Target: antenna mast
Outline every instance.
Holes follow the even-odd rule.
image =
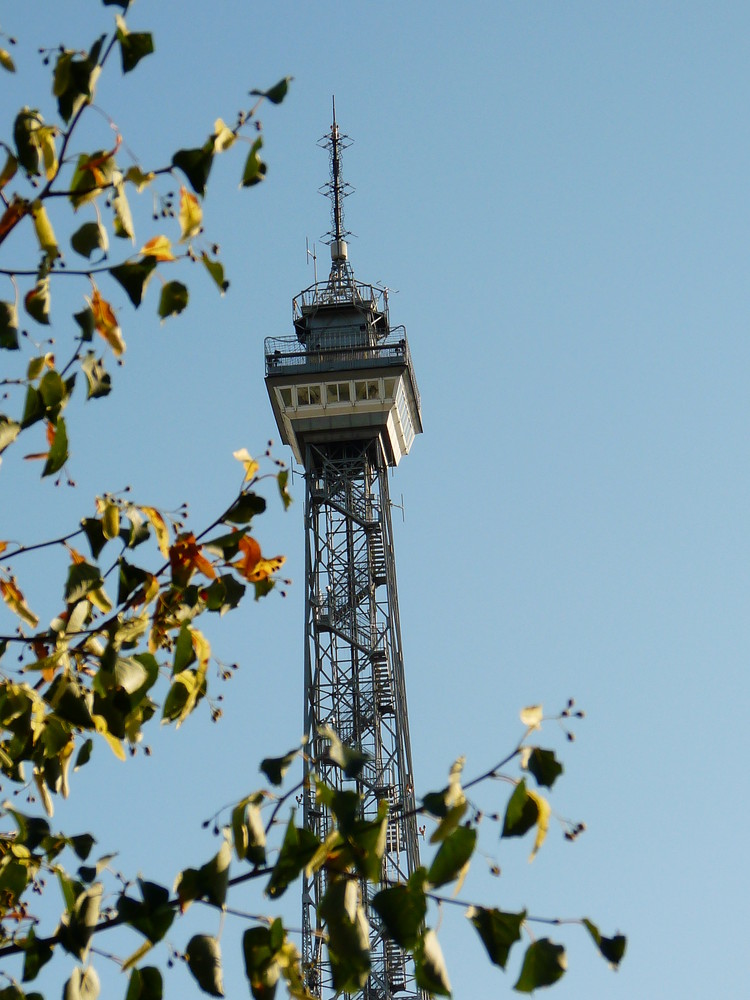
[[[336,119],[335,97],[332,97],[332,123],[330,131],[319,140],[319,145],[328,149],[330,161],[330,180],[320,188],[320,193],[331,199],[331,229],[321,238],[331,247],[331,270],[329,278],[329,285],[332,291],[350,285],[353,280],[353,273],[348,260],[348,246],[345,238],[351,234],[344,226],[343,200],[355,189],[343,180],[341,166],[341,152],[352,144],[350,137],[340,132]]]

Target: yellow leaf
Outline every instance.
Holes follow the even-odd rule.
[[[105,539],[112,540],[118,536],[120,528],[120,511],[118,505],[106,499],[97,498],[97,510],[102,516],[102,528]]]
[[[119,237],[128,238],[134,242],[134,229],[132,216],[125,192],[124,185],[121,180],[114,183],[115,195],[112,202],[115,215],[114,224],[114,232]]]
[[[40,619],[28,608],[22,593],[15,583],[15,578],[7,580],[0,580],[0,595],[13,613],[14,613],[31,627],[35,629]]]
[[[54,809],[52,799],[44,779],[44,773],[36,768],[34,770],[33,777],[44,808],[48,816],[52,817],[54,814]]]
[[[17,170],[17,160],[9,151],[2,171],[0,174],[0,190],[5,187],[8,182],[13,178]]]
[[[0,65],[9,72],[15,72],[15,66],[12,58],[9,52],[5,49],[0,49]]]
[[[119,970],[123,972],[127,971],[134,966],[153,948],[153,944],[151,941],[147,940],[132,954],[123,962]]]
[[[200,233],[202,226],[202,210],[197,197],[182,186],[180,190],[180,197],[179,220],[181,228],[181,242],[187,241]]]
[[[109,731],[106,720],[100,715],[92,715],[97,733],[105,738],[115,756],[122,761],[126,760],[126,755],[121,740],[112,735]]]
[[[112,609],[112,604],[103,587],[89,592],[87,596],[89,601],[100,611],[105,614],[108,614]]]
[[[528,706],[521,710],[520,717],[522,724],[532,730],[540,729],[543,717],[543,705],[538,705]]]
[[[174,261],[175,258],[171,251],[171,243],[166,236],[162,235],[151,238],[141,249],[140,252],[143,256],[150,256],[156,258],[157,261]]]
[[[7,547],[8,543],[4,541],[0,541],[0,553],[1,553],[7,549]]]
[[[230,148],[233,144],[236,137],[234,132],[225,124],[221,118],[217,118],[214,127],[214,153],[220,153]]]
[[[36,234],[41,248],[49,257],[56,258],[59,256],[59,250],[53,229],[48,217],[45,209],[40,200],[36,200],[32,206],[32,213]]]
[[[125,350],[125,344],[114,312],[110,304],[100,296],[98,289],[95,288],[92,297],[86,299],[90,306],[94,317],[94,323],[97,330],[109,344],[116,356],[122,355]]]
[[[49,125],[38,128],[35,133],[36,139],[42,153],[47,181],[53,179],[57,173],[59,166],[55,144],[55,138],[59,132],[55,126]]]
[[[153,527],[160,552],[165,558],[169,558],[169,552],[170,546],[168,529],[165,520],[159,511],[152,507],[144,506],[140,508],[146,516]]]
[[[233,457],[244,465],[245,473],[245,481],[251,480],[257,472],[259,468],[259,464],[250,455],[246,448],[233,452]]]
[[[211,653],[210,645],[201,632],[195,629],[191,629],[190,632],[193,648],[199,663],[198,676],[204,676],[208,667]]]
[[[547,800],[533,791],[527,789],[527,795],[536,805],[538,810],[537,825],[537,831],[534,845],[528,861],[533,861],[538,851],[542,845],[547,835],[551,813],[551,808]]]
[[[138,166],[133,166],[128,169],[125,175],[125,180],[135,186],[138,194],[149,184],[155,179],[155,173],[151,171],[144,173]]]

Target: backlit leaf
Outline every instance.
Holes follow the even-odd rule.
[[[158,546],[161,553],[165,558],[169,558],[169,532],[165,520],[159,511],[155,508],[147,506],[141,506],[141,509],[148,519],[154,530]]]
[[[59,416],[55,424],[54,437],[43,470],[42,477],[54,474],[60,470],[65,464],[68,458],[68,442],[65,423],[62,417]]]
[[[259,136],[254,142],[246,160],[241,182],[241,186],[246,187],[252,186],[264,180],[267,169],[266,165],[259,156],[259,151],[263,146],[262,137]]]
[[[88,351],[80,363],[86,377],[88,385],[87,394],[88,399],[105,396],[111,391],[111,378],[104,368],[103,362],[95,356],[94,352]]]
[[[255,475],[259,468],[259,463],[251,457],[247,449],[243,448],[233,452],[233,457],[243,464],[245,474],[244,481],[250,481]]]
[[[50,293],[50,286],[49,277],[45,277],[38,279],[33,289],[28,292],[24,299],[24,305],[27,313],[37,322],[43,325],[49,325]]]
[[[114,183],[115,195],[112,201],[112,205],[114,212],[114,232],[116,236],[134,241],[134,229],[132,216],[125,190],[124,184],[121,180]]]
[[[529,993],[540,987],[551,986],[561,978],[567,967],[567,961],[564,947],[556,944],[545,938],[534,942],[527,948],[519,978],[513,988],[516,992]]]
[[[33,628],[38,625],[39,619],[28,607],[24,597],[13,578],[6,580],[0,579],[0,595],[12,612]]]
[[[15,72],[15,65],[9,52],[5,48],[0,48],[0,65],[9,72]]]
[[[140,252],[144,257],[153,257],[158,261],[174,261],[175,259],[171,249],[171,243],[167,237],[163,235],[158,235],[149,240],[141,249]]]
[[[541,704],[529,706],[521,710],[520,717],[522,724],[530,729],[536,729],[540,728],[543,717],[543,707]]]
[[[133,184],[139,193],[154,180],[156,175],[153,171],[144,172],[137,166],[131,166],[126,172],[124,177],[125,181]]]
[[[47,256],[53,260],[59,256],[59,250],[54,232],[45,209],[41,202],[38,200],[32,204],[32,214],[35,230],[40,247],[44,251]]]
[[[92,312],[96,329],[112,348],[114,354],[119,357],[125,352],[125,344],[114,311],[109,303],[101,297],[99,291],[95,288],[91,297],[88,301]]]
[[[0,173],[0,191],[4,188],[15,175],[17,171],[18,162],[15,156],[9,151],[6,154],[6,160],[2,170]]]
[[[187,287],[179,281],[171,281],[164,285],[161,292],[158,310],[159,317],[163,320],[172,315],[177,315],[183,311],[187,306],[189,298],[189,292]]]
[[[435,931],[428,928],[418,943],[414,953],[415,963],[415,978],[418,986],[433,995],[442,996],[451,996],[451,988],[443,955]]]
[[[214,128],[214,152],[219,153],[225,151],[233,145],[236,137],[233,131],[220,118],[215,121]]]
[[[181,229],[181,242],[186,242],[199,234],[202,227],[202,209],[196,196],[190,192],[183,184],[180,189],[180,199],[178,216]]]

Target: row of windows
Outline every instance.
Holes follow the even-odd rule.
[[[373,379],[284,387],[278,390],[284,407],[288,408],[304,406],[320,406],[325,399],[324,405],[364,401],[392,400],[395,393],[398,380],[394,378]]]

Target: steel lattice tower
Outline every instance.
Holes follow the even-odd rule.
[[[294,337],[265,340],[266,382],[280,434],[306,472],[304,722],[311,759],[320,778],[335,789],[354,788],[361,798],[363,818],[374,818],[382,799],[390,806],[381,882],[405,881],[419,865],[415,804],[387,471],[408,452],[416,434],[422,431],[419,397],[404,327],[390,327],[386,290],[356,281],[349,263],[342,203],[351,189],[342,181],[340,153],[351,141],[338,130],[334,107],[332,127],[320,143],[330,152],[330,181],[320,190],[331,199],[332,227],[324,239],[331,244],[330,278],[306,289],[293,300]],[[360,996],[369,1000],[424,997],[414,982],[413,964],[393,942],[384,939],[367,901],[378,888],[363,882],[360,889],[371,926],[372,971]],[[326,889],[326,872],[320,871],[303,883],[303,959],[309,991],[325,1000],[335,996],[317,911]],[[368,761],[356,779],[350,780],[330,759],[326,727],[334,730],[345,745],[365,752]],[[323,841],[329,831],[331,818],[306,781],[303,822]]]

